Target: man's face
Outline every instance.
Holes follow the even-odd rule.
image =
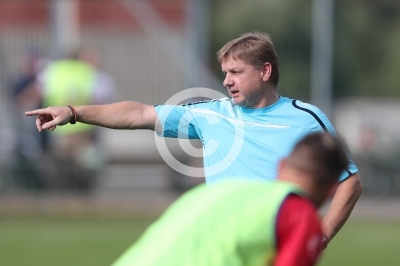
[[[265,82],[263,82],[263,74],[262,70],[258,70],[251,65],[246,63],[239,59],[235,59],[230,57],[223,61],[221,65],[223,73],[225,74],[225,78],[223,84],[227,89],[229,93],[235,104],[244,107],[255,108],[259,108],[264,107],[263,105],[265,100],[264,97],[265,93],[266,93]]]

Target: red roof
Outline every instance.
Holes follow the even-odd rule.
[[[133,27],[138,27],[137,21],[119,1],[115,0],[79,0],[78,11],[79,22],[82,27],[96,25],[102,26]],[[22,1],[7,0],[2,0],[0,3],[0,27],[24,27],[30,25],[47,27],[49,25],[51,5],[52,1],[48,0]],[[178,26],[184,24],[185,14],[185,0],[151,0],[149,1],[165,20],[168,23],[172,26]]]

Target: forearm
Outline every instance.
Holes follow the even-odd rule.
[[[362,187],[360,179],[358,174],[354,174],[344,181],[339,184],[337,188],[336,192],[332,200],[330,208],[325,216],[322,221],[322,230],[324,234],[327,238],[329,242],[335,236],[345,223],[349,217],[352,211],[362,192]]]
[[[122,102],[104,105],[77,106],[75,108],[77,115],[77,121],[88,124],[96,125],[108,128],[117,129],[149,129],[154,130],[157,115],[153,106],[143,104],[136,102],[130,102],[126,101]]]

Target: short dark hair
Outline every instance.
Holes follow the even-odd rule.
[[[342,172],[347,168],[349,161],[347,154],[338,138],[334,137],[327,133],[313,133],[306,136],[296,144],[292,152],[287,159],[287,163],[291,166],[310,175],[315,180],[317,185],[323,186],[337,182]]]
[[[269,35],[262,32],[256,31],[254,32],[246,33],[242,35],[238,38],[232,40],[225,44],[217,53],[217,57],[219,62],[221,63],[228,58],[239,59],[246,63],[251,65],[257,69],[261,68],[266,62],[270,63],[272,67],[271,78],[271,82],[274,87],[277,88],[279,81],[279,61],[278,56],[271,39]]]

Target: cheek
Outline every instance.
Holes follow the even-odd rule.
[[[258,79],[249,79],[245,81],[247,82],[243,82],[243,87],[247,93],[253,93],[258,91],[260,87],[260,84]]]
[[[237,83],[241,88],[244,91],[248,92],[253,90],[254,86],[255,85],[254,80],[253,80],[249,78],[245,78],[245,77],[237,81]]]

